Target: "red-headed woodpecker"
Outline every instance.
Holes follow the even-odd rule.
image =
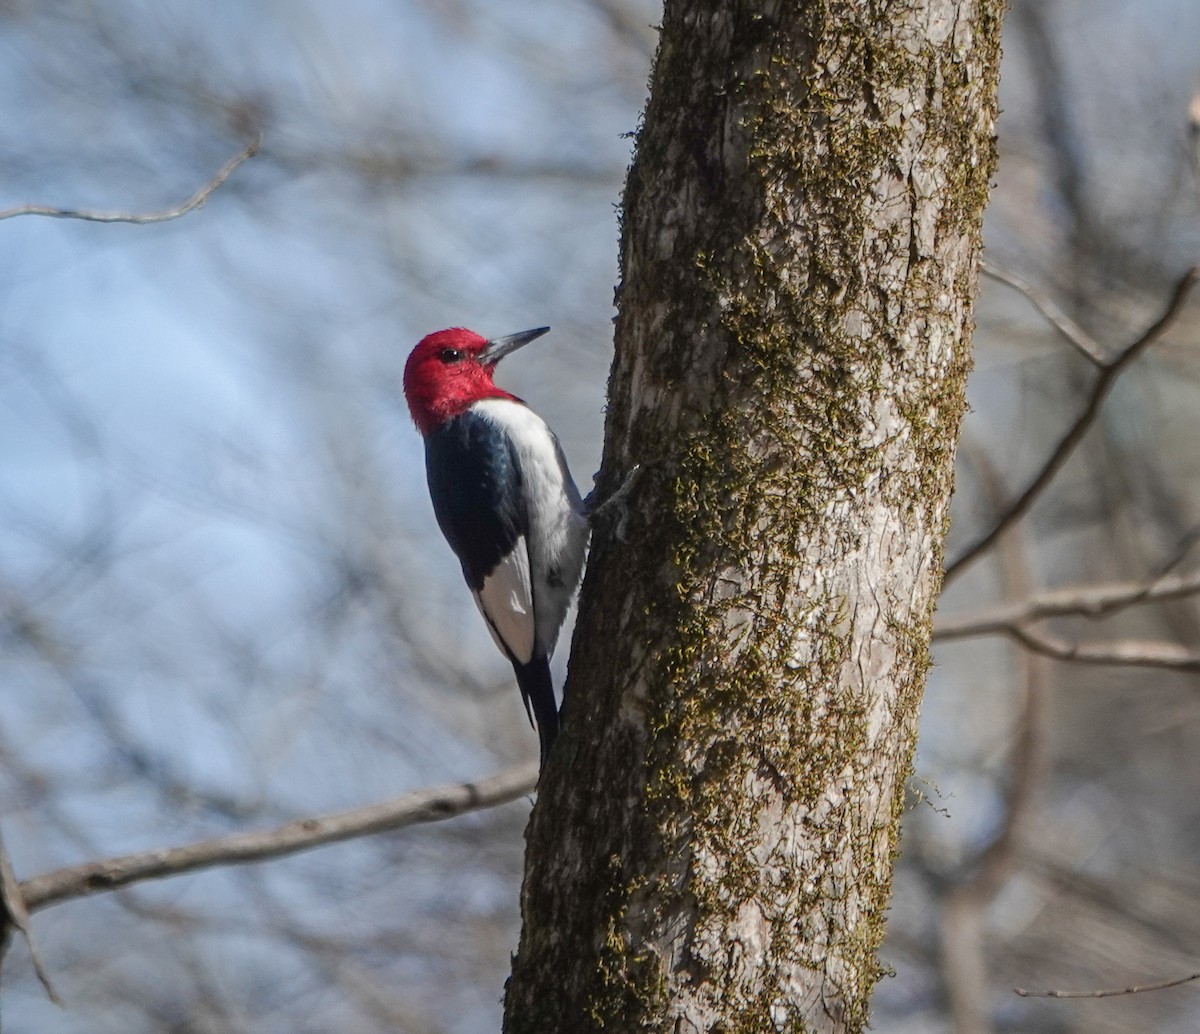
[[[461,564],[464,577],[497,645],[512,663],[527,711],[538,729],[543,766],[558,729],[559,717],[548,664],[569,604],[580,579],[589,532],[587,510],[574,483],[556,437],[543,420],[519,399],[493,384],[494,368],[501,358],[549,331],[543,327],[491,340],[459,327],[425,336],[409,355],[404,372],[404,392],[414,421],[425,442],[427,479],[438,524]]]

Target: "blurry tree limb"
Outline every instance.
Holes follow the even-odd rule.
[[[1192,156],[1197,188],[1200,192],[1200,91],[1192,96],[1189,106],[1189,134],[1192,146]]]
[[[1182,915],[1178,903],[1195,901],[1194,886],[1187,880],[1173,888],[1172,897],[1157,905],[1129,894],[1129,886],[1147,878],[1150,874],[1144,869],[1126,870],[1114,877],[1093,876],[1048,850],[1043,843],[1026,842],[1022,845],[1021,858],[1022,870],[1043,885],[1043,893],[1063,903],[1072,910],[1100,915],[1123,937],[1134,935],[1147,938],[1182,958],[1193,958],[1200,931],[1200,923],[1190,907]]]
[[[1061,661],[1092,665],[1146,667],[1193,672],[1200,671],[1200,651],[1190,650],[1174,642],[1126,639],[1122,640],[1107,640],[1099,644],[1077,642],[1037,630],[1026,624],[1018,623],[1003,629],[1004,633],[1030,650]]]
[[[655,28],[647,23],[644,10],[641,6],[620,0],[592,0],[592,5],[600,16],[605,19],[614,35],[621,40],[649,59],[653,57],[657,34]]]
[[[1037,0],[1025,0],[1013,4],[1011,14],[1013,28],[1020,36],[1031,57],[1030,74],[1038,102],[1036,111],[1040,140],[1045,150],[1046,174],[1061,212],[1065,254],[1071,261],[1064,263],[1059,275],[1071,303],[1081,306],[1085,303],[1082,274],[1097,242],[1094,191],[1089,174],[1089,157],[1082,136],[1073,70],[1065,58],[1063,41],[1054,30],[1055,13],[1050,5]]]
[[[256,910],[264,914],[270,925],[286,942],[299,944],[313,957],[329,985],[336,988],[363,1013],[375,1021],[380,1031],[402,1031],[406,1034],[443,1034],[445,1027],[433,1019],[413,997],[396,988],[391,968],[381,971],[365,964],[359,954],[361,942],[350,948],[342,937],[314,932],[298,920],[293,902],[280,894],[262,870],[243,870],[240,876],[252,884]],[[396,952],[395,944],[383,948],[390,953]]]
[[[1179,978],[1147,984],[1133,986],[1121,989],[1109,989],[1074,991],[1055,990],[1033,991],[1022,988],[1014,988],[1014,993],[1023,997],[1076,998],[1096,998],[1120,996],[1159,990],[1182,985],[1200,979],[1200,972]]]
[[[1035,628],[1036,621],[1060,617],[1100,618],[1134,605],[1182,598],[1200,593],[1200,571],[1185,575],[1167,576],[1141,583],[1115,583],[1084,588],[1075,587],[1038,594],[1023,601],[944,621],[935,629],[933,639],[940,641],[999,635],[1008,636],[1029,650],[1062,661],[1095,665],[1150,667],[1184,671],[1200,671],[1200,653],[1173,642],[1130,639],[1108,640],[1098,643],[1080,643]]]
[[[990,262],[981,262],[980,272],[998,282],[1013,288],[1026,297],[1036,310],[1062,334],[1064,338],[1091,362],[1100,368],[1106,364],[1103,350],[1097,341],[1073,320],[1045,293],[1020,276]]]
[[[608,189],[620,181],[621,169],[613,164],[565,158],[512,157],[486,150],[449,156],[427,153],[418,139],[377,137],[360,144],[329,146],[283,141],[271,147],[270,158],[295,173],[350,173],[376,185],[409,183],[416,180],[445,180],[452,177],[479,178],[495,181],[580,185]]]
[[[72,219],[104,223],[150,224],[174,220],[203,206],[214,192],[221,187],[237,168],[257,154],[261,145],[261,137],[256,137],[253,141],[221,167],[214,176],[190,197],[179,205],[159,212],[141,213],[63,208],[36,204],[25,204],[0,211],[0,220],[26,215],[36,215],[53,218]]]
[[[1162,315],[1134,341],[1101,366],[1083,410],[1026,487],[996,520],[991,528],[946,566],[944,579],[948,582],[989,549],[1000,535],[1023,517],[1060,471],[1093,424],[1118,377],[1138,359],[1148,346],[1155,342],[1177,318],[1192,288],[1200,276],[1200,270],[1193,266],[1180,278]]]
[[[537,783],[537,765],[526,763],[477,782],[417,790],[389,802],[296,820],[271,830],[225,836],[176,847],[94,861],[36,876],[20,883],[20,892],[26,907],[32,912],[62,901],[113,890],[145,880],[170,877],[213,867],[269,860],[329,844],[422,823],[435,822],[506,803],[531,792]]]
[[[1125,582],[1101,584],[1083,587],[1075,586],[1035,594],[1026,599],[978,612],[955,616],[939,621],[933,633],[933,639],[942,641],[1000,634],[1006,634],[1011,627],[1049,618],[1074,616],[1095,619],[1104,617],[1135,605],[1172,600],[1200,594],[1200,570],[1182,575],[1171,575],[1144,582]]]
[[[197,788],[179,773],[169,752],[151,750],[137,739],[112,704],[115,695],[84,670],[76,648],[60,631],[50,617],[0,583],[0,636],[17,639],[33,650],[79,701],[86,715],[110,742],[114,759],[133,776],[146,781],[172,806],[199,807],[229,820],[244,821],[257,809],[250,802],[231,796]]]
[[[50,1000],[57,1004],[62,1003],[50,980],[29,924],[28,907],[20,885],[16,879],[2,839],[0,839],[0,959],[5,954],[12,929],[19,931],[25,938],[30,954],[34,971]]]
[[[1156,579],[1164,578],[1177,568],[1188,556],[1200,540],[1200,523],[1193,523],[1179,538],[1172,552],[1159,566],[1156,571]]]
[[[1017,708],[1011,746],[1008,752],[1002,815],[998,832],[984,848],[973,855],[945,895],[941,926],[943,984],[957,1034],[992,1034],[994,1027],[990,1019],[991,985],[986,947],[988,908],[1020,867],[1020,850],[1037,798],[1037,793],[1045,766],[1045,693],[1047,685],[1047,660],[1033,651],[1019,651],[1015,666],[1019,676]],[[1002,566],[1006,595],[1029,596],[1034,582],[1024,536],[1015,533],[1000,540],[998,551]],[[987,499],[997,505],[1002,491],[1000,479],[986,454],[974,458]]]

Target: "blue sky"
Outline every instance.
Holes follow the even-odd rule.
[[[168,843],[391,795],[414,786],[481,775],[537,752],[504,661],[494,650],[431,518],[420,443],[403,408],[398,379],[406,353],[424,332],[454,324],[494,335],[549,323],[554,333],[506,363],[502,383],[531,402],[557,430],[585,491],[599,460],[611,327],[619,191],[643,97],[657,11],[597,2],[156,3],[10,5],[0,16],[0,206],[30,202],[152,211],[180,202],[244,145],[247,124],[264,128],[264,149],[201,209],[174,223],[134,228],[26,218],[0,222],[5,270],[0,285],[0,593],[44,625],[49,654],[11,636],[2,665],[6,704],[0,717],[5,839],[21,875],[103,854]],[[442,1031],[495,1030],[499,989],[514,938],[524,804],[454,829],[336,850],[245,876],[222,873],[136,892],[134,905],[226,918],[230,931],[178,936],[119,903],[63,906],[38,917],[48,960],[76,1009],[61,1014],[44,1003],[19,954],[6,963],[6,1017],[14,1031],[152,1031],[164,1028],[137,976],[154,963],[162,999],[199,1000],[206,980],[253,1031],[377,1029],[264,909],[271,895],[303,903],[318,930],[344,937],[362,973]],[[1128,240],[1137,299],[1084,317],[1114,341],[1154,302],[1149,285],[1194,257],[1200,235],[1183,125],[1185,101],[1200,84],[1200,7],[1191,0],[1077,2],[1055,8],[1090,195],[1105,225]],[[1052,188],[1028,49],[1009,42],[997,194],[988,224],[990,256],[1053,287],[1062,280],[1062,205]],[[1017,299],[984,293],[970,434],[1019,466],[1037,458],[1021,430],[1048,408],[1036,390],[1069,379],[1060,354]],[[990,835],[1003,789],[978,762],[996,727],[962,728],[987,707],[959,693],[964,667],[1003,682],[1003,656],[993,666],[947,660],[931,681],[924,758],[962,803],[963,822],[938,830],[961,852]],[[1183,388],[1164,405],[1130,394],[1121,424],[1151,437],[1194,404]],[[103,973],[79,945],[113,936],[124,951]],[[295,1009],[280,997],[263,1005],[262,986],[295,990]],[[402,948],[374,953],[363,945],[384,933]],[[443,955],[419,933],[434,924],[444,933]],[[1170,371],[1194,388],[1195,362]]]

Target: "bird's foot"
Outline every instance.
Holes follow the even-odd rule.
[[[615,537],[622,542],[626,542],[626,528],[629,516],[627,498],[635,486],[642,471],[641,464],[635,464],[628,472],[619,487],[607,498],[602,501],[596,500],[596,488],[584,500],[585,513],[589,524],[594,528],[599,520],[605,519],[614,514],[618,516],[615,528]],[[600,472],[593,476],[597,481]]]

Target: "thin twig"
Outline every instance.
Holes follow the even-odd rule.
[[[34,971],[49,999],[58,1006],[63,1004],[49,977],[30,927],[28,905],[16,878],[2,840],[0,840],[0,913],[0,925],[10,924],[23,935],[28,947]]]
[[[1108,989],[1077,991],[1070,990],[1066,991],[1062,990],[1033,991],[1021,988],[1014,988],[1014,993],[1023,997],[1044,997],[1065,999],[1072,998],[1098,998],[1120,996],[1160,990],[1181,985],[1200,979],[1200,973],[1194,973],[1187,976],[1171,980],[1141,985],[1137,985],[1121,989]]]
[[[981,273],[1016,290],[1026,297],[1039,313],[1059,331],[1067,341],[1097,367],[1103,367],[1105,363],[1104,351],[1098,342],[1059,308],[1050,297],[1016,274],[986,261],[980,264]]]
[[[239,153],[223,165],[209,181],[185,201],[175,207],[152,213],[110,212],[56,207],[36,204],[26,204],[0,211],[0,220],[26,215],[36,215],[53,218],[72,219],[104,223],[150,224],[174,220],[204,205],[210,196],[220,187],[238,167],[257,154],[261,144],[260,136]]]
[[[1193,266],[1178,282],[1163,314],[1134,341],[1101,367],[1084,409],[1027,486],[999,517],[991,528],[946,567],[944,581],[948,582],[986,551],[1004,531],[1021,518],[1053,480],[1089,430],[1117,379],[1177,318],[1191,289],[1200,277],[1200,270]]]
[[[940,620],[934,630],[933,638],[940,641],[1004,634],[1013,626],[1056,617],[1080,617],[1098,619],[1135,605],[1178,599],[1200,594],[1200,570],[1183,575],[1170,575],[1143,582],[1108,583],[1082,587],[1076,586],[1039,593],[1024,600],[977,612]]]
[[[1159,566],[1156,571],[1156,578],[1161,579],[1167,576],[1187,558],[1193,548],[1200,540],[1200,523],[1195,523],[1184,532],[1176,543],[1173,551]]]
[[[217,866],[250,863],[281,857],[332,843],[422,823],[439,821],[505,803],[530,793],[536,786],[538,771],[536,763],[517,766],[478,782],[418,790],[389,802],[293,821],[272,830],[233,834],[176,847],[88,862],[34,877],[19,884],[25,906],[32,912],[55,903],[112,890],[145,880],[175,876]]]

